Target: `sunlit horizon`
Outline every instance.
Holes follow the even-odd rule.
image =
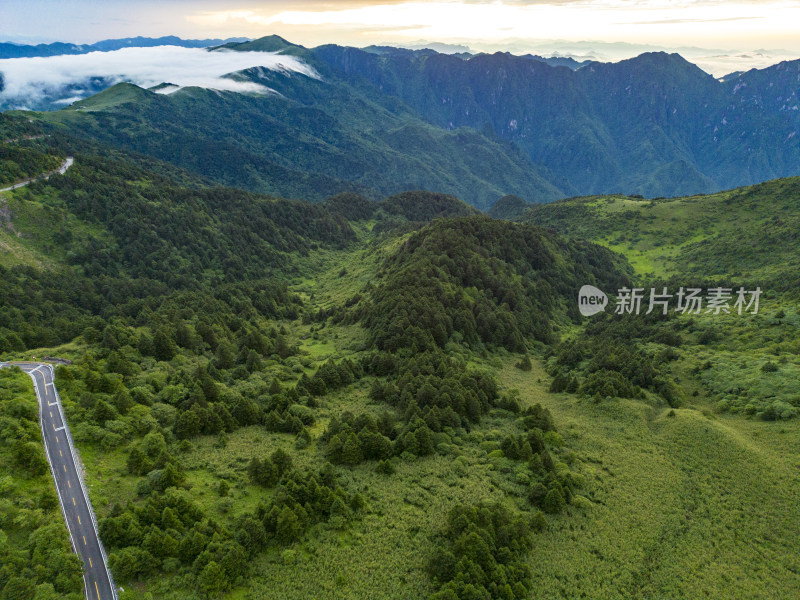
[[[185,38],[260,37],[274,33],[308,47],[329,43],[361,47],[377,44],[417,47],[436,44],[451,45],[477,52],[508,51],[519,54],[528,52],[615,61],[652,49],[675,51],[717,76],[741,68],[760,67],[800,56],[800,39],[796,24],[800,22],[800,2],[775,0],[734,2],[649,0],[641,1],[605,0],[489,2],[456,0],[365,3],[354,0],[319,2],[313,0],[278,2],[223,2],[212,0],[161,2],[146,0],[140,2],[85,0],[66,4],[43,0],[9,1],[0,8],[0,40],[20,43],[57,41],[84,43],[119,37],[176,35]]]

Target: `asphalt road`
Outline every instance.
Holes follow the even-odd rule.
[[[76,464],[76,451],[64,418],[58,395],[53,382],[54,373],[51,365],[40,363],[2,363],[0,367],[9,364],[14,364],[30,375],[33,381],[40,408],[40,422],[43,434],[45,449],[74,551],[79,555],[83,563],[84,573],[85,595],[88,600],[117,600],[117,595],[112,582],[98,534],[96,522],[86,490]]]

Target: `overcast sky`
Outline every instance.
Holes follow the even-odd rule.
[[[91,42],[112,37],[176,35],[195,38],[242,36],[258,37],[275,32],[292,41],[309,46],[332,42],[360,46],[376,43],[412,44],[421,40],[463,44],[477,50],[507,49],[515,51],[564,48],[574,53],[585,47],[574,42],[591,41],[599,48],[614,49],[603,42],[623,42],[677,49],[689,46],[722,51],[752,52],[766,48],[773,54],[800,55],[800,1],[760,0],[730,2],[715,0],[515,0],[503,1],[461,0],[425,2],[404,0],[369,3],[353,0],[235,1],[197,0],[0,0],[0,40],[24,42],[55,41]]]

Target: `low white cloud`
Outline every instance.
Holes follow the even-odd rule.
[[[223,76],[234,72],[254,67],[298,73],[312,77],[319,77],[315,71],[296,57],[263,52],[208,51],[204,49],[162,46],[149,48],[127,48],[110,52],[96,52],[80,55],[64,55],[47,57],[0,59],[0,72],[3,78],[4,89],[0,93],[0,99],[30,105],[47,96],[52,97],[67,96],[70,101],[89,94],[91,90],[121,82],[129,82],[144,87],[150,87],[166,82],[180,87],[193,86],[242,92],[266,92],[267,88],[251,82],[236,81]]]

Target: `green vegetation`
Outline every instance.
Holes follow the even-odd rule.
[[[463,598],[494,598],[523,599],[529,597],[530,573],[524,559],[531,545],[530,526],[524,519],[510,515],[502,505],[478,505],[473,507],[455,507],[448,516],[448,520],[441,544],[435,550],[428,569],[434,578],[442,584],[441,589],[430,598],[434,600],[449,600]]]
[[[535,230],[485,219],[452,197],[410,192],[375,203],[338,198],[321,207],[218,188],[186,188],[117,156],[102,158],[83,152],[70,173],[10,194],[17,217],[29,209],[56,223],[79,223],[71,236],[66,225],[56,246],[37,236],[34,222],[16,218],[46,269],[23,264],[5,269],[4,352],[17,353],[39,346],[70,345],[54,351],[73,357],[73,365],[57,369],[57,381],[76,442],[85,460],[98,467],[87,474],[114,575],[134,597],[145,591],[167,598],[237,594],[279,555],[282,563],[316,539],[346,535],[386,509],[379,499],[375,508],[351,470],[399,484],[443,458],[463,454],[463,465],[501,466],[501,474],[518,462],[516,480],[500,474],[495,501],[502,501],[503,488],[513,489],[523,511],[557,513],[568,503],[577,480],[555,460],[545,434],[552,430],[551,418],[539,408],[521,412],[519,397],[498,393],[492,374],[483,367],[464,368],[474,355],[464,341],[483,351],[507,344],[522,348],[537,322],[544,338],[552,334],[549,321],[537,320],[538,309],[555,322],[569,322],[558,281],[566,263],[576,270],[582,250],[592,251],[602,277],[622,277],[609,252],[583,244],[568,245]],[[498,287],[480,301],[508,324],[508,333],[497,338],[486,323],[479,329],[456,328],[457,337],[434,345],[435,322],[423,322],[424,354],[409,339],[394,338],[392,355],[366,320],[380,318],[383,286],[375,287],[368,279],[404,284],[400,274],[435,258],[435,248],[468,233],[470,241],[452,257],[453,277],[448,283],[462,302],[435,307],[445,321],[457,323],[474,302],[460,290],[495,283]],[[318,270],[330,289],[308,295],[291,275]],[[348,276],[348,268],[369,274],[365,284],[354,285],[355,302],[334,291]],[[552,278],[552,288],[532,305],[524,295],[535,288],[535,268]],[[473,437],[491,423],[505,432],[475,455]],[[367,241],[387,258],[360,266],[351,260]],[[409,314],[422,308],[411,287],[401,296]],[[429,505],[442,515],[451,508],[442,496],[414,506]],[[486,499],[480,487],[460,497],[467,505]],[[502,263],[504,276],[521,280],[508,288],[491,270]],[[206,445],[226,462],[216,466],[199,452]],[[429,594],[428,579],[420,578],[418,591]],[[434,217],[448,217],[430,228],[425,223]],[[354,392],[362,399],[353,405],[346,400]],[[267,443],[245,443],[255,435]],[[517,253],[514,243],[532,246]],[[444,348],[463,349],[449,357]],[[438,535],[434,527],[420,535]]]
[[[163,160],[224,185],[290,198],[318,201],[339,193],[356,191],[374,200],[408,190],[422,189],[452,193],[480,208],[487,208],[505,192],[553,200],[564,195],[526,155],[495,137],[469,128],[449,131],[429,124],[397,100],[339,78],[322,62],[304,55],[323,77],[317,78],[295,73],[253,68],[237,74],[237,78],[278,92],[266,94],[243,94],[191,87],[163,95],[122,82],[63,110],[33,115],[49,131],[69,131],[74,138],[97,142]]]
[[[42,174],[56,170],[60,167],[62,161],[58,158],[28,148],[18,147],[14,144],[0,144],[0,185],[4,187]]]
[[[490,217],[498,219],[514,219],[520,216],[524,210],[528,207],[528,203],[518,196],[510,195],[506,195],[496,201],[487,213]]]
[[[800,422],[796,419],[778,424],[736,415],[715,415],[706,399],[688,395],[687,407],[673,409],[652,397],[597,402],[572,395],[548,393],[550,380],[539,365],[529,375],[514,368],[509,356],[499,374],[500,386],[520,388],[521,395],[550,409],[561,434],[584,465],[582,474],[586,481],[581,500],[573,500],[569,518],[554,520],[545,532],[535,537],[535,549],[528,560],[534,590],[549,590],[550,597],[568,599],[579,597],[636,598],[694,598],[699,594],[715,597],[741,596],[756,598],[791,597],[800,582],[797,572],[800,491],[794,481],[800,458]],[[691,380],[682,380],[682,387],[695,387]]]
[[[593,62],[576,69],[553,66],[532,57],[501,52],[470,55],[447,55],[428,50],[412,51],[388,47],[360,49],[326,44],[310,51],[326,68],[352,85],[368,88],[373,97],[389,97],[404,104],[428,122],[444,129],[472,127],[513,145],[540,168],[543,178],[565,195],[626,192],[651,197],[713,192],[779,177],[797,175],[798,153],[795,141],[800,115],[793,108],[800,62],[796,60],[745,73],[720,81],[675,53],[652,52],[614,63]],[[523,193],[507,188],[492,199],[514,193],[529,202],[547,202],[547,191],[538,186]]]
[[[56,369],[56,381],[86,473],[87,483],[123,600],[211,598],[454,599],[466,598],[689,597],[789,597],[798,587],[798,462],[797,329],[800,319],[790,288],[770,284],[790,269],[753,256],[746,273],[720,270],[723,280],[766,281],[762,315],[579,316],[574,293],[585,282],[609,290],[646,280],[595,233],[613,225],[611,198],[577,199],[528,210],[525,216],[549,226],[491,220],[451,196],[413,191],[374,201],[350,191],[315,204],[220,188],[163,164],[111,150],[101,157],[89,143],[69,142],[77,163],[68,173],[4,195],[16,246],[0,255],[0,359],[61,355],[74,362]],[[70,597],[81,591],[64,567],[60,580],[47,569],[71,559],[56,505],[44,501],[51,486],[38,442],[35,398],[22,373],[0,372],[3,477],[0,487],[0,598]],[[678,224],[640,228],[648,259],[665,267],[652,275],[666,279],[700,238],[689,210]],[[768,209],[745,189],[708,198],[711,203],[734,197],[739,220]],[[720,249],[706,260],[723,261],[733,230],[708,208]],[[764,185],[787,205],[783,223],[794,223],[791,180]],[[566,237],[565,212],[582,211],[581,239]],[[67,142],[57,134],[39,149],[55,157]],[[644,203],[628,199],[644,215],[676,200]],[[702,280],[700,267],[685,267],[693,280]]]
[[[519,352],[525,349],[526,340],[555,341],[557,315],[576,316],[577,308],[565,298],[580,280],[611,287],[626,280],[612,254],[598,247],[580,242],[568,243],[539,229],[500,222],[478,217],[452,221],[439,221],[410,237],[386,266],[387,272],[380,286],[371,291],[364,321],[377,348],[391,353],[405,347],[412,353],[436,347],[443,349],[452,338],[478,350],[483,343]]]
[[[800,243],[795,235],[800,223],[800,178],[788,178],[705,196],[649,200],[635,197],[607,196],[566,199],[547,206],[532,206],[520,217],[523,221],[550,228],[604,245],[628,257],[638,274],[664,279],[680,277],[684,286],[696,281],[762,285],[763,289],[797,290],[800,285],[797,274],[800,263]]]
[[[583,394],[607,384],[617,392],[603,395],[635,397],[638,387],[648,388],[676,406],[686,399],[669,378],[681,375],[686,392],[707,397],[713,411],[739,413],[777,421],[797,416],[800,405],[796,385],[798,264],[800,253],[796,232],[800,224],[800,178],[789,178],[706,196],[650,200],[621,196],[577,198],[529,208],[520,219],[597,242],[627,256],[645,288],[665,286],[674,293],[679,287],[709,288],[719,285],[750,290],[760,287],[763,291],[758,314],[683,315],[656,326],[653,318],[607,320],[595,316],[577,341],[565,342],[550,372],[556,376],[554,391],[565,391],[574,374]],[[598,372],[602,363],[617,362],[593,381],[585,381],[579,376]],[[615,377],[611,372],[621,372],[625,381]]]

